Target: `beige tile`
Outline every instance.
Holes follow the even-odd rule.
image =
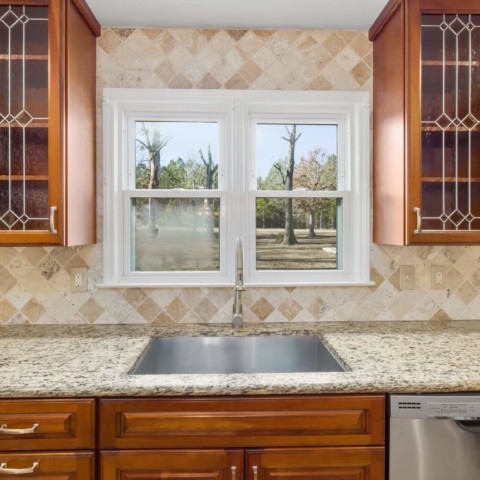
[[[93,323],[103,314],[105,310],[93,299],[89,299],[88,301],[83,304],[79,311],[88,322]]]
[[[22,313],[33,323],[36,323],[42,316],[47,310],[39,303],[35,299],[31,299],[22,309]]]
[[[372,51],[373,45],[368,39],[367,34],[362,32],[355,35],[355,37],[351,40],[350,45],[355,51],[359,55],[363,58],[366,55]]]
[[[288,299],[280,306],[278,310],[290,321],[294,320],[297,315],[302,311],[302,306],[300,305],[294,300],[290,298],[291,299]]]
[[[372,72],[370,68],[362,61],[361,61],[352,69],[352,73],[355,79],[360,85],[364,85],[366,82],[372,78]]]
[[[50,254],[56,261],[60,266],[63,266],[68,262],[75,256],[77,252],[72,248],[64,247],[58,247],[53,249],[50,253]]]
[[[217,89],[221,88],[221,84],[209,73],[207,73],[201,80],[197,85],[197,88],[204,89]]]
[[[154,41],[155,44],[160,50],[163,54],[168,55],[173,51],[177,43],[177,42],[167,29],[163,33],[158,36]]]
[[[337,32],[333,32],[323,43],[324,48],[333,56],[335,56],[342,51],[346,44],[344,40],[340,36]]]
[[[4,294],[6,294],[16,285],[17,281],[17,280],[14,275],[13,275],[6,269],[4,269],[0,271],[0,292]]]
[[[270,304],[268,300],[263,297],[253,304],[250,309],[253,314],[259,319],[263,321],[269,317],[272,313],[274,311],[274,307]]]
[[[226,30],[229,36],[237,42],[244,37],[244,36],[247,32],[247,30]]]
[[[128,303],[134,307],[136,307],[142,303],[145,299],[147,295],[144,290],[137,288],[129,288],[124,290],[123,296]]]
[[[248,85],[246,81],[239,75],[235,74],[226,82],[225,87],[228,89],[247,89]]]
[[[250,84],[254,82],[262,73],[262,69],[253,61],[251,60],[242,67],[239,71],[240,75]]]
[[[166,310],[168,314],[172,317],[174,321],[179,321],[189,312],[189,308],[186,306],[184,302],[177,297],[176,299],[171,302],[168,306]]]
[[[321,297],[316,297],[307,307],[308,312],[310,312],[315,319],[320,320],[322,316],[322,314],[326,311],[326,307],[325,303]]]
[[[7,323],[13,316],[17,311],[15,307],[6,299],[4,299],[0,301],[0,322],[5,323]]]
[[[458,288],[458,289],[456,293],[463,302],[468,305],[469,304],[477,297],[479,292],[473,286],[470,282],[466,281]]]
[[[175,323],[173,319],[166,311],[162,311],[155,317],[151,323],[154,324],[170,324]]]
[[[176,89],[187,89],[192,88],[192,83],[182,74],[177,74],[168,84],[169,88]]]
[[[27,247],[22,253],[22,254],[33,266],[37,265],[40,260],[47,254],[46,250],[42,247]]]
[[[146,299],[136,310],[147,322],[151,322],[159,313],[159,307],[152,299],[147,297]]]
[[[445,321],[453,319],[443,310],[441,309],[440,309],[434,313],[430,319],[430,320],[439,321]]]
[[[203,301],[198,304],[195,308],[195,312],[199,317],[201,321],[206,323],[210,322],[213,317],[217,313],[218,309],[207,297]]]
[[[155,72],[160,79],[167,84],[175,77],[177,73],[172,64],[169,60],[166,60],[159,64],[155,70]]]
[[[120,37],[111,29],[106,29],[108,30],[103,31],[101,36],[97,41],[99,46],[109,55],[122,41]]]

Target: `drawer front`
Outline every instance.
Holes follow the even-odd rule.
[[[101,465],[101,480],[144,480],[151,479],[174,480],[185,479],[208,480],[244,480],[243,472],[244,458],[243,450],[235,450],[181,450],[106,452],[102,452],[100,461]]]
[[[34,452],[26,453],[4,453],[0,452],[0,480],[12,480],[12,478],[21,478],[53,480],[94,480],[94,452],[67,453],[38,453]]]
[[[93,399],[79,400],[65,400],[0,400],[0,451],[50,450],[85,449],[95,448],[95,403]]]
[[[291,446],[353,445],[384,445],[384,396],[296,396],[292,397],[238,397],[143,399],[102,400],[100,404],[100,436],[101,448],[177,448]]]

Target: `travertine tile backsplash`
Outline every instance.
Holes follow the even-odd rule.
[[[103,213],[102,201],[101,88],[106,87],[321,90],[371,90],[372,51],[365,32],[233,30],[183,30],[108,28],[98,41],[98,113],[99,117],[98,174],[99,207],[98,228],[101,237]],[[0,323],[150,323],[229,322],[231,318],[232,289],[97,289],[102,279],[102,244],[97,245],[77,248],[29,247],[0,247]],[[371,257],[373,287],[353,288],[251,288],[244,296],[244,312],[248,322],[376,320],[480,319],[480,247],[380,247],[372,244]],[[89,266],[89,292],[70,294],[70,268]],[[432,264],[448,265],[448,291],[430,290],[430,268]],[[399,291],[399,265],[414,265],[416,269],[416,290]]]

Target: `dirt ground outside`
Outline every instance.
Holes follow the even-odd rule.
[[[138,229],[136,233],[135,252],[135,263],[136,271],[218,271],[220,254],[219,233],[216,228],[211,235],[204,229],[159,228],[157,236],[151,236],[147,229]],[[258,270],[298,270],[337,269],[337,238],[335,230],[315,230],[316,238],[308,238],[308,230],[304,229],[295,230],[297,245],[282,245],[283,235],[283,229],[257,229],[257,253],[256,257]]]

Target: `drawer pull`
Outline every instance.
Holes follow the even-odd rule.
[[[7,425],[6,424],[0,425],[0,432],[1,434],[22,435],[33,433],[39,428],[39,424],[37,423],[30,428],[22,429],[9,429]]]
[[[253,466],[252,468],[253,474],[253,480],[258,480],[258,468],[257,466]]]
[[[19,469],[11,468],[7,468],[7,463],[0,463],[0,474],[4,474],[19,475],[34,473],[34,472],[39,466],[39,462],[35,462],[30,468]]]
[[[236,480],[236,466],[232,466],[231,468],[232,480]]]

